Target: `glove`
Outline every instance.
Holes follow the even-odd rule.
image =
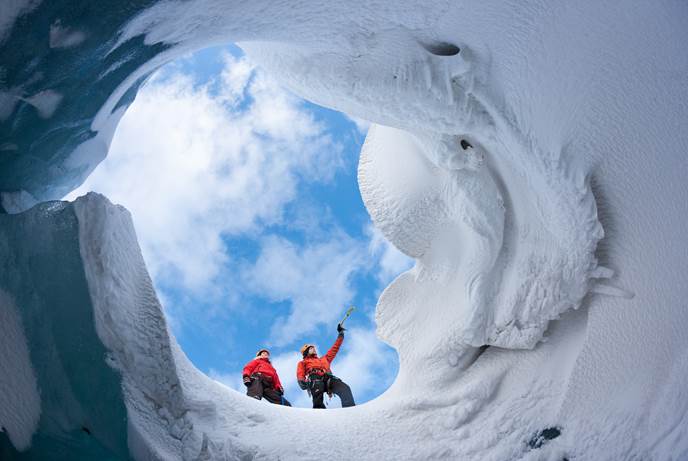
[[[342,325],[340,322],[337,326],[337,330],[338,334],[343,335],[344,331],[346,331],[346,330]]]
[[[243,382],[246,387],[248,387],[250,386],[252,381],[250,377],[248,376],[243,376]]]
[[[307,382],[302,380],[298,380],[299,387],[303,390],[304,390],[308,389],[308,384]]]

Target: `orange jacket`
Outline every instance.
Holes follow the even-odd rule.
[[[315,373],[322,374],[331,372],[330,368],[330,364],[334,359],[343,341],[343,335],[340,335],[324,357],[308,356],[298,363],[296,375],[297,375],[297,380],[301,381],[305,381],[307,376],[313,371]]]

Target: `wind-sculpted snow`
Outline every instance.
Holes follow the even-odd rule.
[[[325,5],[302,2],[192,0],[103,4],[96,17],[88,2],[17,2],[0,22],[0,134],[0,190],[4,210],[19,213],[41,199],[57,198],[81,182],[105,155],[114,129],[143,79],[162,62],[207,45],[234,41],[287,85],[310,100],[373,122],[358,165],[361,194],[374,222],[391,242],[418,262],[385,289],[377,305],[378,335],[398,349],[401,367],[396,382],[381,398],[360,407],[324,412],[268,406],[235,393],[195,371],[169,334],[126,211],[93,194],[72,204],[43,203],[21,214],[0,216],[2,347],[13,352],[3,359],[16,377],[0,383],[18,398],[0,400],[0,454],[7,459],[320,459],[324,453],[334,459],[680,459],[688,457],[688,361],[685,218],[688,214],[687,105],[686,5],[669,1],[639,4],[510,2],[438,3],[342,2]],[[313,427],[329,436],[313,438],[303,427]]]
[[[10,441],[0,439],[0,454],[9,459],[121,459],[129,456],[138,459],[313,459],[325,450],[336,459],[361,458],[426,459],[481,455],[485,440],[496,446],[496,456],[525,453],[524,441],[539,427],[530,423],[549,413],[547,397],[559,394],[548,388],[550,377],[530,392],[536,397],[526,409],[512,403],[512,396],[524,390],[519,378],[509,381],[508,368],[526,359],[544,367],[552,357],[547,346],[529,354],[487,350],[470,369],[454,377],[456,386],[445,386],[441,399],[429,398],[402,380],[380,398],[361,407],[323,412],[274,406],[247,398],[202,375],[193,367],[171,337],[143,261],[128,212],[93,193],[72,203],[48,202],[21,214],[3,216],[3,261],[12,261],[4,271],[5,299],[13,295],[29,346],[29,356],[14,361],[10,373],[34,369],[40,394],[40,419],[29,448],[17,446],[12,431]],[[498,440],[493,429],[505,415],[504,411],[524,424]],[[24,233],[31,233],[45,243],[29,251],[17,244]],[[49,278],[43,274],[55,259],[61,261],[63,269]],[[490,407],[492,416],[467,429],[466,425]],[[331,436],[314,439],[303,427],[314,427]],[[569,318],[568,327],[581,331],[582,316]],[[426,428],[441,426],[430,445]],[[572,364],[573,355],[557,360],[560,367]],[[470,429],[493,434],[471,439]],[[554,341],[562,336],[560,327],[551,333]],[[30,284],[35,290],[28,294],[21,284]],[[7,424],[5,413],[0,413],[2,425]],[[50,304],[49,315],[41,312]],[[440,369],[457,370],[444,364]],[[505,390],[508,398],[497,398]]]
[[[594,198],[587,180],[577,183],[560,170],[543,171],[547,165],[536,165],[549,177],[560,176],[548,184],[523,166],[517,143],[490,143],[489,147],[461,139],[454,148],[455,154],[479,158],[472,167],[443,168],[430,161],[417,137],[391,128],[374,126],[367,137],[359,167],[359,182],[363,198],[375,223],[394,244],[418,261],[415,276],[407,275],[394,282],[387,290],[396,291],[395,284],[412,284],[404,290],[445,311],[433,316],[429,325],[419,331],[435,331],[445,344],[496,345],[503,347],[534,347],[550,321],[569,309],[578,307],[589,288],[593,276],[610,274],[608,269],[598,267],[594,252],[603,232],[597,216]],[[394,319],[399,299],[387,304],[385,295],[378,306],[378,321],[383,336],[399,349],[403,346],[399,340],[392,340],[395,331],[406,331],[398,325],[414,321]],[[544,192],[550,201],[537,201],[537,195]],[[384,328],[389,320],[394,328]]]

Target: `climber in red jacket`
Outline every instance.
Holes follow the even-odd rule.
[[[243,370],[243,381],[247,388],[247,395],[259,400],[263,398],[274,404],[278,404],[291,406],[290,402],[283,397],[284,390],[279,379],[277,372],[270,362],[270,352],[266,349],[260,349],[256,355],[256,358],[247,363]]]
[[[342,407],[348,407],[355,406],[354,400],[350,387],[339,378],[335,376],[331,373],[330,364],[334,359],[343,341],[345,328],[340,323],[337,327],[338,334],[338,338],[324,357],[318,357],[315,345],[309,344],[305,344],[301,349],[303,359],[297,366],[297,379],[300,387],[305,390],[308,390],[313,400],[313,408],[326,408],[323,401],[325,393],[338,395],[341,401]]]

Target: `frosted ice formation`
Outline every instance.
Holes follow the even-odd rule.
[[[6,399],[0,399],[0,459],[321,459],[323,453],[334,459],[682,459],[688,457],[688,292],[684,281],[688,268],[685,217],[688,213],[687,108],[686,5],[667,1],[619,6],[606,2],[511,2],[437,3],[343,2],[325,5],[298,2],[191,0],[130,3],[96,18],[82,2],[16,2],[0,21],[0,193],[6,214],[0,215],[0,298],[3,363],[13,378],[0,381]],[[81,182],[104,157],[116,125],[139,86],[155,67],[183,53],[226,41],[238,42],[252,57],[307,99],[373,122],[360,158],[359,179],[362,196],[373,220],[388,239],[418,263],[384,290],[377,307],[378,335],[399,350],[400,372],[395,384],[377,400],[355,408],[323,412],[267,406],[237,394],[196,371],[169,333],[139,250],[128,212],[93,194],[71,203],[35,201],[58,198]],[[313,427],[329,436],[313,438],[303,427]]]
[[[391,285],[377,307],[382,336],[399,349],[404,345],[392,339],[400,325],[420,322],[412,317],[404,319],[397,315],[398,298],[386,299],[399,291],[444,311],[425,320],[431,323],[418,331],[433,331],[445,344],[494,345],[512,348],[521,347],[532,348],[541,337],[549,321],[569,309],[577,307],[587,292],[598,263],[593,252],[604,233],[598,220],[594,198],[587,180],[577,184],[563,172],[540,164],[541,170],[554,179],[551,185],[535,175],[519,161],[518,144],[489,143],[489,148],[474,141],[464,149],[454,146],[457,155],[477,156],[485,161],[473,168],[444,168],[429,161],[417,137],[396,129],[374,126],[368,134],[359,165],[359,182],[363,198],[375,223],[396,246],[418,261],[415,273],[407,273]],[[537,194],[544,194],[549,200],[537,201]],[[383,328],[388,321],[393,328]]]

